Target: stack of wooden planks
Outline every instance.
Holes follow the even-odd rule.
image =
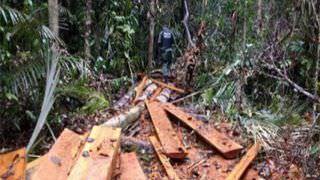
[[[135,90],[136,94],[131,103],[134,106],[129,111],[112,118],[103,125],[99,126],[94,126],[92,130],[84,135],[80,135],[70,130],[65,129],[47,154],[27,164],[25,148],[23,149],[0,155],[0,179],[28,179],[35,180],[39,179],[54,180],[62,180],[67,179],[72,180],[99,179],[112,179],[129,180],[146,180],[147,178],[139,162],[139,158],[135,152],[125,153],[121,152],[121,128],[117,128],[133,121],[145,110],[144,103],[151,117],[151,123],[153,127],[154,131],[148,139],[152,147],[168,178],[174,180],[182,179],[181,174],[172,164],[173,161],[183,162],[186,158],[193,159],[194,152],[187,152],[191,149],[186,148],[178,134],[181,132],[175,130],[173,122],[180,122],[175,124],[183,125],[188,129],[196,133],[202,140],[219,153],[208,158],[195,161],[187,168],[191,170],[205,162],[209,162],[214,164],[218,161],[223,165],[219,168],[214,165],[212,170],[208,173],[206,179],[224,179],[237,180],[242,178],[247,179],[257,179],[260,177],[250,167],[251,162],[255,159],[259,151],[260,147],[259,143],[254,144],[240,160],[238,160],[244,147],[243,147],[225,134],[213,129],[208,130],[203,122],[198,120],[186,112],[170,103],[166,103],[169,99],[171,91],[182,94],[184,90],[157,80],[150,79],[145,75]],[[222,167],[229,169],[230,165],[236,162],[238,162],[230,172],[218,170]]]
[[[220,153],[223,157],[218,157],[223,161],[228,162],[228,159],[234,159],[239,156],[243,147],[239,144],[227,136],[214,129],[207,131],[205,128],[204,124],[179,108],[169,103],[163,103],[152,101],[154,102],[147,102],[148,109],[155,130],[156,136],[150,137],[150,141],[154,147],[156,153],[166,172],[169,179],[180,179],[176,173],[169,160],[169,158],[174,159],[184,158],[188,153],[182,144],[172,127],[171,122],[169,117],[173,116],[175,121],[177,120],[198,134],[204,141],[210,145]],[[245,173],[251,163],[257,155],[261,146],[257,142],[247,153],[235,167],[228,176],[224,175],[218,176],[222,179],[239,180]],[[246,178],[251,179],[252,177],[248,178],[251,174],[247,173]],[[252,179],[258,179],[258,174]],[[197,162],[201,164],[201,161]],[[209,179],[214,177],[208,177]]]
[[[63,131],[51,149],[47,154],[28,164],[27,169],[27,179],[53,179],[57,180],[70,179],[112,179],[113,172],[116,167],[116,163],[120,150],[120,143],[121,129],[117,128],[104,127],[100,126],[94,126],[91,132],[86,135],[81,136],[67,129]]]

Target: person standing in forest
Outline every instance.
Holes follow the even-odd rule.
[[[170,73],[170,69],[172,61],[173,56],[172,51],[172,44],[174,43],[174,39],[173,34],[167,26],[164,26],[162,30],[159,35],[158,40],[158,45],[160,52],[160,58],[162,65],[162,71],[164,78],[165,82],[167,83],[169,79]]]

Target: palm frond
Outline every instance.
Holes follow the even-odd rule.
[[[61,45],[63,46],[65,45],[63,41],[64,40],[61,40],[59,36],[54,34],[50,29],[50,28],[44,25],[41,25],[39,33],[43,40],[46,40],[56,42]]]
[[[55,89],[59,80],[60,68],[58,64],[59,59],[59,55],[56,51],[52,50],[47,54],[46,65],[47,66],[46,71],[46,84],[44,97],[42,105],[40,114],[38,118],[36,126],[32,134],[32,136],[27,146],[27,151],[29,152],[32,146],[36,140],[38,136],[46,121],[48,115],[53,105],[55,97],[54,96]]]
[[[4,5],[0,5],[0,18],[1,16],[3,20],[4,20],[6,24],[13,23],[11,24],[16,24],[20,22],[24,22],[26,20],[26,16],[22,13],[17,10]]]

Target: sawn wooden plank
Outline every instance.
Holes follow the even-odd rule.
[[[116,164],[116,160],[118,151],[120,147],[120,142],[121,128],[115,128],[99,126],[94,126],[89,136],[79,157],[71,171],[71,172],[68,178],[70,180],[85,180],[89,179],[92,180],[105,179],[110,180],[112,177],[112,173],[115,168]]]
[[[260,143],[255,143],[247,152],[241,159],[239,163],[238,163],[229,175],[228,174],[227,180],[239,180],[251,163],[254,160],[258,153],[260,149]]]
[[[61,134],[51,149],[46,155],[42,157],[36,170],[29,175],[28,178],[38,180],[36,179],[57,180],[63,180],[67,179],[67,177],[75,161],[78,156],[84,140],[81,136],[67,129],[65,129]]]
[[[147,180],[147,179],[139,163],[137,156],[135,152],[130,152],[132,153],[124,153],[120,155],[120,168],[121,172],[120,176],[120,180]]]
[[[171,123],[167,116],[166,112],[161,107],[161,103],[157,102],[153,101],[155,102],[147,102],[146,104],[149,112],[158,138],[163,148],[164,152],[168,157],[178,159],[183,159],[187,154],[186,150],[183,145],[181,141],[178,137],[174,129],[173,128]]]
[[[197,120],[189,114],[185,112],[173,105],[169,103],[165,103],[167,104],[162,104],[162,107],[168,112],[174,116],[179,120],[192,129],[200,136],[206,141],[214,147],[226,158],[233,158],[237,156],[243,148],[242,146],[223,134],[214,129],[210,130],[211,131],[206,131],[203,125],[203,122]]]
[[[26,152],[25,148],[23,148],[21,149],[3,154],[0,154],[0,179],[11,180],[25,179],[26,159]]]
[[[171,165],[169,160],[163,152],[162,148],[159,142],[155,136],[150,136],[149,139],[154,148],[155,151],[160,161],[164,168],[167,175],[170,180],[178,180],[180,179]]]

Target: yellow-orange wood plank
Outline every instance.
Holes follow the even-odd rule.
[[[239,180],[243,174],[257,155],[259,151],[261,146],[260,143],[255,143],[247,152],[241,159],[240,161],[235,167],[229,175],[228,174],[227,180]]]
[[[159,142],[155,136],[150,136],[149,139],[154,148],[155,151],[160,161],[164,168],[167,175],[170,180],[179,180],[180,178],[178,176],[170,163],[169,159],[167,158],[165,154],[163,154],[163,150]]]
[[[148,77],[146,76],[144,76],[141,82],[136,88],[135,90],[136,92],[135,98],[133,102],[135,104],[137,103],[138,99],[141,95],[143,91],[145,86],[148,79]]]
[[[121,169],[120,180],[147,180],[147,179],[139,163],[137,156],[135,152],[130,152],[132,153],[127,153],[121,154],[120,163],[121,163],[120,168]]]
[[[26,152],[25,148],[23,148],[21,149],[3,154],[0,154],[0,179],[11,180],[20,180],[25,179],[26,159]]]
[[[154,101],[160,94],[162,90],[161,86],[160,88],[159,86],[156,91],[154,93],[150,99],[150,101]]]
[[[168,88],[179,93],[183,94],[186,92],[182,89],[178,88],[174,86],[172,86],[163,82],[153,79],[151,79],[153,82],[157,84],[163,88]]]
[[[237,156],[243,148],[242,146],[223,134],[214,129],[210,130],[211,131],[206,131],[203,125],[203,122],[197,120],[189,114],[185,112],[173,105],[168,103],[164,104],[162,104],[162,107],[168,112],[173,115],[182,122],[190,128],[192,129],[200,136],[210,144],[216,148],[224,157],[229,158],[233,158]]]
[[[164,152],[168,157],[178,159],[183,159],[187,154],[186,150],[183,145],[181,141],[178,137],[174,129],[173,128],[171,123],[167,116],[166,112],[161,107],[161,103],[155,101],[153,102],[147,102],[146,104],[149,112],[158,138],[163,148]]]
[[[120,147],[120,142],[121,128],[114,128],[99,126],[94,126],[82,151],[81,150],[81,154],[72,169],[68,178],[70,180],[85,180],[89,179],[92,180],[105,179],[110,180],[112,177],[112,173],[116,166],[116,160],[118,151]]]
[[[41,158],[41,161],[35,171],[28,175],[30,179],[35,179],[35,180],[39,179],[54,180],[63,180],[67,179],[68,174],[70,171],[79,153],[83,143],[84,139],[79,135],[73,132],[66,128],[61,134],[51,149],[46,155]]]

